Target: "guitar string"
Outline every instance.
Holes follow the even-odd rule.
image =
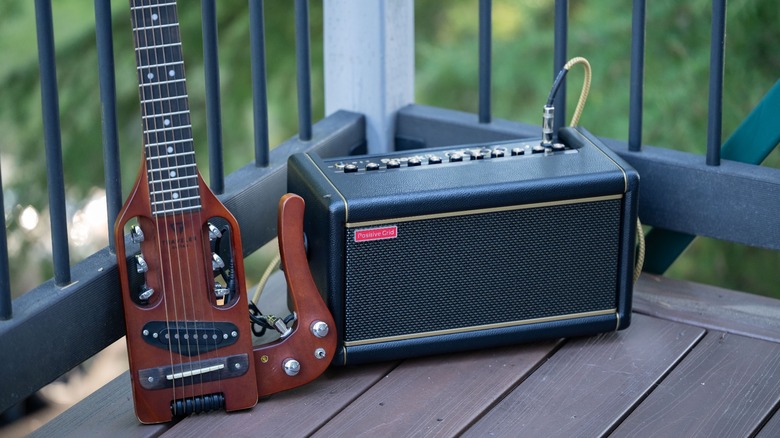
[[[206,292],[207,293],[206,300],[208,304],[206,307],[209,313],[209,320],[211,323],[212,333],[216,333],[216,321],[214,316],[216,301],[216,280],[211,275],[207,276],[208,282],[205,286]],[[194,223],[198,226],[189,229],[195,230],[202,239],[204,235],[206,239],[200,247],[205,247],[208,241],[208,249],[207,254],[211,255],[210,248],[210,240],[208,239],[208,235],[204,230],[204,226],[206,222],[203,217],[203,209],[201,205],[196,214],[197,219]],[[213,272],[210,256],[204,260],[205,264],[203,268],[207,272]],[[220,392],[224,392],[223,390],[222,373],[216,373],[217,379],[217,386]],[[212,348],[210,351],[216,351],[218,348],[218,344],[219,340],[212,337],[211,341],[213,341]],[[177,41],[182,41],[180,31],[180,27],[177,25],[173,31],[177,33]],[[200,187],[199,187],[201,179],[197,178],[199,198],[202,204],[203,196],[200,192]],[[182,62],[181,66],[182,70],[182,80],[187,76],[184,74],[183,51],[182,47]],[[174,14],[176,22],[178,23],[178,8],[174,7]],[[187,115],[191,118],[189,107],[189,100],[185,100],[187,103]],[[222,304],[226,307],[230,307],[230,302],[227,301]],[[233,249],[232,242],[229,242],[231,250]],[[185,87],[186,81],[181,83],[184,88]],[[225,299],[227,300],[231,298],[229,294]],[[193,140],[193,154],[194,152],[194,138]],[[197,176],[197,167],[195,169],[196,174]],[[233,237],[232,232],[229,236]],[[235,258],[235,254],[233,254],[233,259]],[[227,334],[228,336],[232,336],[232,334]],[[190,216],[192,220],[194,216]],[[189,290],[194,290],[194,287]],[[199,343],[197,348],[200,348]],[[188,266],[192,266],[190,263]],[[229,284],[225,286],[229,287]]]
[[[188,359],[187,362],[190,374],[190,380],[189,391],[193,400],[196,396],[196,389],[195,380],[199,381],[200,394],[203,394],[202,377],[193,376],[194,367],[190,347],[191,334],[189,323],[191,315],[194,321],[196,309],[194,302],[191,266],[192,262],[187,248],[189,240],[188,232],[192,226],[192,216],[185,213],[184,199],[182,186],[189,186],[183,183],[191,178],[171,180],[169,189],[171,208],[164,211],[172,210],[171,217],[173,225],[173,232],[174,238],[173,245],[176,249],[176,269],[179,279],[178,283],[172,280],[175,273],[171,273],[172,284],[177,285],[170,293],[180,298],[183,314],[183,320],[176,319],[179,351],[183,351],[181,347],[183,337]],[[183,54],[181,50],[181,41],[175,38],[178,34],[172,33],[171,29],[180,27],[176,13],[178,6],[174,3],[161,6],[157,6],[160,25],[160,42],[164,45],[179,43],[178,50],[176,45],[161,48],[162,64],[167,65],[167,49],[171,54],[171,61],[183,61]],[[169,113],[173,112],[172,95],[167,66],[162,75],[158,74],[157,84],[163,84],[158,88],[162,97],[162,87],[165,87],[165,95],[169,100]],[[180,90],[178,82],[174,87],[178,104],[176,110],[186,110],[185,116],[189,121],[189,111],[185,85],[182,81]],[[166,168],[170,169],[172,163],[179,172],[175,176],[189,176],[187,170],[180,170],[190,168],[181,166],[180,158],[177,154],[172,159],[167,153],[167,145],[165,157]],[[174,141],[177,135],[184,136],[185,126],[190,123],[181,124],[183,117],[179,116],[179,126],[169,132]],[[195,347],[198,362],[202,361],[199,345],[195,339]],[[183,355],[179,355],[180,369],[184,370],[185,366]],[[187,294],[185,289],[189,291],[190,296],[191,312],[188,312]],[[165,19],[167,26],[163,27],[162,9],[165,8]],[[184,326],[184,333],[182,336],[179,324],[183,322]],[[173,193],[179,193],[179,207]],[[193,154],[192,136],[189,135],[190,144]],[[167,143],[165,131],[163,131],[164,143]],[[182,265],[182,249],[185,260]],[[168,173],[169,177],[173,178],[174,173]],[[175,59],[177,52],[181,59]],[[170,124],[174,126],[173,115]],[[180,237],[180,228],[177,224],[182,224]],[[186,147],[186,142],[179,147]],[[184,66],[182,62],[182,79]],[[186,392],[183,385],[182,390]],[[183,158],[185,164],[187,160]]]
[[[190,244],[189,232],[194,232],[192,244],[196,246],[196,250],[200,254],[204,256],[205,241],[199,240],[198,236],[203,240],[202,201],[202,197],[200,193],[199,180],[197,177],[197,168],[193,167],[193,176],[195,183],[194,189],[197,190],[199,206],[194,214],[190,211],[185,214],[184,207],[182,200],[181,219],[183,224],[186,219],[189,223],[183,229],[183,244],[185,247]],[[209,272],[210,264],[210,260],[205,259],[199,259],[204,263],[200,266],[194,265],[200,260],[190,260],[190,251],[185,251],[186,262],[185,260],[187,284],[187,291],[189,291],[189,298],[192,309],[193,322],[197,309],[195,295],[196,288],[193,282],[200,283],[197,278],[192,277],[201,269]],[[183,50],[181,44],[181,38],[178,17],[178,8],[176,4],[173,4],[168,11],[172,14],[172,20],[177,25],[166,27],[162,32],[167,32],[171,42],[179,42],[178,53],[181,59],[175,61],[180,61],[181,75],[182,81],[186,78],[184,62],[183,61]],[[180,135],[188,129],[190,133],[190,143],[193,155],[193,164],[195,164],[194,151],[194,139],[191,134],[191,116],[189,106],[189,99],[186,98],[182,101],[186,108],[178,108],[179,111],[184,109],[189,128],[181,128]],[[191,377],[194,385],[191,386],[194,398],[195,388],[194,381],[199,381],[200,395],[205,395],[203,383],[203,374]],[[182,92],[187,97],[186,80],[175,84],[176,91]],[[194,345],[197,352],[198,362],[202,363],[200,343],[195,339]],[[190,340],[193,336],[189,330],[189,326],[185,326],[185,334]],[[185,303],[186,310],[186,292],[182,290],[182,299]],[[173,158],[178,166],[180,157],[177,156]],[[206,298],[210,308],[210,298],[207,294]],[[180,264],[179,266],[180,272],[182,271],[181,260],[179,260]],[[166,81],[166,87],[170,88],[170,83]],[[185,165],[187,164],[186,159],[182,157]],[[172,53],[176,53],[176,49],[172,48]],[[179,117],[179,121],[182,122],[182,117]],[[208,285],[206,285],[206,293],[208,290]],[[181,180],[177,180],[177,186]],[[188,187],[187,191],[194,187]],[[212,316],[212,328],[213,326],[213,314]],[[192,364],[189,369],[192,371]],[[184,198],[183,194],[180,198]],[[180,284],[184,284],[183,280]],[[199,299],[205,298],[201,296]]]
[[[138,48],[139,66],[142,65],[142,55],[145,49],[148,65],[158,65],[157,52],[157,37],[153,21],[147,22],[147,13],[151,20],[154,8],[142,8],[141,13],[144,42],[144,48]],[[167,337],[171,370],[172,374],[176,372],[175,362],[173,354],[173,347],[175,341],[178,345],[181,352],[181,343],[172,330],[168,302],[169,294],[167,290],[166,273],[158,271],[161,280],[162,298],[165,302]],[[160,222],[165,223],[165,219],[160,219],[158,212],[166,210],[164,201],[162,204],[163,208],[159,210],[156,206],[154,196],[154,170],[150,170],[148,176],[150,180],[150,199],[152,214],[154,218],[158,247],[158,259],[161,266],[163,262]],[[146,144],[155,144],[157,149],[156,160],[157,168],[157,180],[160,187],[164,187],[164,180],[160,157],[160,141],[157,121],[157,117],[144,119],[147,130],[147,139],[154,137],[154,141]],[[149,67],[147,75],[149,87],[141,86],[142,100],[145,100],[145,94],[149,94],[150,98],[154,98],[154,90],[155,86],[152,80],[156,77],[154,72],[160,71]],[[179,321],[178,314],[178,306],[175,294],[171,296],[175,324]],[[177,399],[176,379],[171,379],[173,401]],[[170,242],[168,227],[164,226],[164,242]],[[166,99],[161,99],[159,103],[160,112],[164,112]],[[167,252],[168,266],[172,266],[170,250]],[[156,103],[152,101],[150,112],[154,115]],[[162,21],[159,5],[157,11],[157,21]],[[153,156],[151,146],[147,150],[149,157]],[[177,415],[175,401],[173,407],[173,414]],[[158,93],[162,98],[161,88],[157,85]],[[141,72],[140,83],[143,84],[143,72]],[[167,102],[170,108],[170,95]],[[171,273],[171,284],[173,281],[173,274]],[[147,164],[151,166],[154,160]],[[182,386],[182,396],[185,390]]]

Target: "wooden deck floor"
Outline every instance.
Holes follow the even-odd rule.
[[[261,400],[253,410],[229,414],[219,412],[190,417],[175,424],[141,426],[133,415],[129,377],[126,373],[37,431],[34,436],[266,436],[270,437],[325,436],[349,437],[354,436],[389,437],[426,436],[632,436],[780,437],[780,301],[661,277],[643,276],[636,288],[633,323],[627,330],[594,337],[549,341],[510,347],[355,367],[331,369],[310,385]]]

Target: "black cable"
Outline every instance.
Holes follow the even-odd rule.
[[[546,105],[548,106],[552,106],[556,95],[568,71],[569,70],[564,68],[560,70],[554,81]]]

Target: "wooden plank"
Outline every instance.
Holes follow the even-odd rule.
[[[140,424],[135,415],[133,405],[129,372],[125,372],[92,394],[34,432],[30,437],[71,437],[108,436],[113,438],[136,437],[157,437],[169,428],[173,424],[147,425]]]
[[[703,329],[635,314],[631,326],[624,331],[599,335],[595,337],[570,340],[552,357],[468,430],[463,436],[601,436],[613,428],[615,424],[641,401],[644,397],[695,344],[705,334]]]
[[[780,345],[766,341],[720,332],[710,332],[684,360],[615,431],[614,436],[672,436],[676,437],[693,436],[722,437],[752,436],[780,402]]]
[[[328,369],[321,377],[306,385],[262,399],[253,409],[234,413],[215,412],[186,418],[163,436],[254,436],[283,437],[308,436],[361,394],[389,373],[398,363],[383,363],[366,366]]]
[[[768,422],[762,427],[759,433],[755,438],[775,438],[780,436],[780,411],[775,411],[774,415],[770,418]]]
[[[552,353],[560,341],[552,341],[502,348],[407,360],[358,399],[316,433],[316,437],[396,436],[431,435],[454,436],[509,391],[541,362]]]
[[[670,279],[665,277],[642,274],[635,288],[633,307],[636,312],[704,327],[776,342],[780,342],[780,300],[696,283]]]

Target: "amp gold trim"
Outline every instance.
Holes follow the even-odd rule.
[[[519,326],[531,324],[549,322],[580,318],[597,316],[614,315],[619,316],[616,308],[611,309],[545,317],[499,323],[495,323],[482,325],[434,331],[416,333],[355,341],[346,341],[343,343],[344,347],[348,347],[373,344],[376,343],[396,341],[420,338],[432,336],[454,334],[483,330]]]
[[[601,196],[545,202],[529,204],[515,205],[481,209],[458,211],[416,216],[402,217],[387,219],[350,223],[346,223],[346,228],[353,228],[380,225],[401,222],[419,221],[424,220],[472,215],[488,213],[501,212],[546,207],[603,201],[623,199],[624,194],[614,194]]]

